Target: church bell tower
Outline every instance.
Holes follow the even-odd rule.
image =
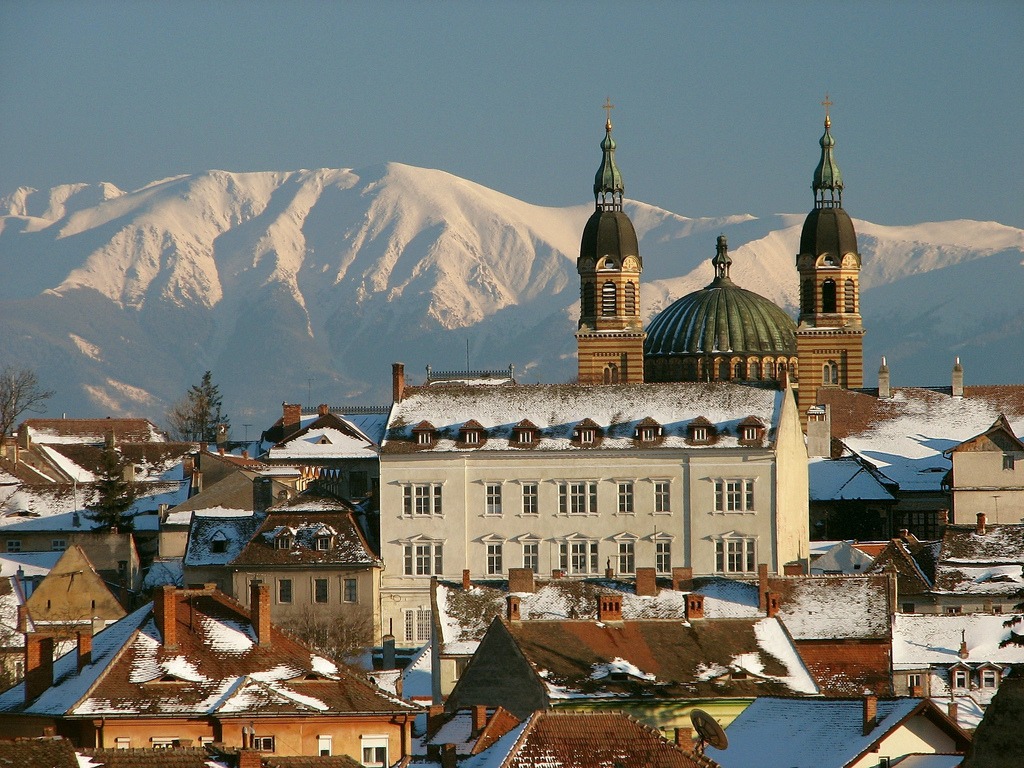
[[[639,280],[643,265],[633,224],[623,210],[624,185],[614,155],[616,144],[612,137],[611,104],[606,102],[608,113],[605,126],[606,134],[601,144],[602,160],[594,181],[595,210],[584,228],[577,267],[581,283],[581,312],[576,336],[578,353],[578,381],[585,384],[616,383],[642,383],[644,374],[644,334],[641,318]]]
[[[821,158],[814,174],[812,186],[815,197],[814,209],[808,214],[803,226],[796,263],[800,284],[800,311],[796,333],[799,386],[798,402],[801,419],[806,421],[807,409],[817,402],[819,387],[863,388],[863,337],[865,332],[860,312],[859,277],[861,262],[854,225],[842,205],[843,180],[833,155],[834,140],[830,132],[829,100],[826,95],[825,131],[820,140]]]

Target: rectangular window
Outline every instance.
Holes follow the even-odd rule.
[[[442,485],[438,483],[421,483],[404,486],[404,498],[403,515],[408,516],[442,516]]]
[[[907,675],[907,681],[908,691],[912,691],[916,688],[920,690],[922,678],[920,673],[911,673]]]
[[[65,539],[51,539],[51,551],[63,551],[67,549],[67,544]]]
[[[656,540],[656,569],[658,573],[671,573],[671,541],[666,539]]]
[[[539,510],[538,483],[524,483],[522,486],[522,511],[523,515],[539,515]]]
[[[115,749],[131,749],[131,737],[115,737]]]
[[[353,603],[358,602],[358,581],[354,578],[345,578],[343,582],[344,592],[344,601],[346,602]]]
[[[362,765],[366,768],[384,768],[389,765],[387,741],[386,737],[379,737],[373,738],[367,737],[363,737],[361,745],[362,750]]]
[[[317,754],[320,756],[330,756],[332,753],[332,735],[317,735]]]
[[[431,641],[431,613],[429,608],[421,607],[416,609],[408,609],[404,611],[405,635],[405,640],[409,642],[423,643]]]
[[[535,573],[539,573],[539,542],[523,542],[523,568],[527,568],[531,570]]]
[[[997,687],[997,675],[995,670],[991,669],[983,669],[981,673],[981,687],[984,688],[993,689]]]
[[[671,485],[669,481],[654,481],[654,512],[657,514],[665,514],[671,512],[670,489]]]
[[[756,569],[756,543],[754,539],[725,539],[716,541],[716,571],[724,573],[753,573]]]
[[[726,480],[726,511],[742,511],[742,485],[740,480]]]
[[[503,574],[503,544],[500,542],[487,543],[487,574],[493,576]]]
[[[406,544],[404,548],[404,569],[405,575],[439,575],[443,574],[442,544],[438,542],[418,542],[411,544]]]
[[[499,483],[486,483],[486,502],[485,515],[498,516],[502,515],[502,485]]]
[[[316,578],[314,581],[314,603],[328,603],[328,579],[324,578]]]
[[[292,603],[293,596],[292,591],[292,579],[278,579],[278,602],[282,604],[288,604]]]
[[[968,687],[968,674],[966,670],[958,669],[953,671],[953,687],[959,689],[964,689]]]
[[[631,574],[635,572],[635,548],[633,540],[624,540],[618,542],[618,572],[621,574]]]
[[[597,483],[592,481],[573,481],[559,485],[559,514],[581,515],[597,514]]]
[[[1015,459],[1014,455],[1010,454],[1004,454],[1002,458],[1003,469],[1006,470],[1013,471],[1015,467]]]
[[[254,736],[252,742],[253,748],[259,751],[270,752],[275,752],[275,736]]]
[[[715,511],[722,512],[733,512],[754,511],[755,507],[754,498],[754,479],[720,479],[715,481]]]
[[[20,540],[12,539],[8,539],[6,543],[6,551],[10,553],[16,553],[21,552],[21,548],[22,544]]]
[[[618,483],[618,510],[619,514],[634,514],[634,485],[632,481],[622,481]]]
[[[598,569],[598,547],[596,541],[571,541],[560,543],[560,561],[561,569],[571,574],[581,574],[596,573]]]

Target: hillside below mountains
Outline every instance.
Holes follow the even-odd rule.
[[[161,423],[166,409],[209,369],[219,383],[235,438],[254,437],[280,414],[280,402],[384,404],[390,400],[390,364],[401,360],[415,384],[426,369],[505,368],[512,363],[521,382],[561,382],[574,378],[578,286],[575,263],[583,226],[594,204],[557,208],[535,206],[438,170],[389,164],[365,169],[238,173],[215,171],[160,180],[127,193],[110,184],[70,184],[43,191],[22,188],[0,201],[0,362],[35,368],[45,386],[57,390],[47,413],[79,416],[142,415]],[[947,385],[955,356],[961,357],[969,384],[1021,382],[1024,344],[1024,231],[992,222],[954,221],[891,227],[855,219],[863,261],[862,306],[869,387],[881,355],[886,355],[894,385]],[[768,297],[795,316],[797,284],[794,262],[804,213],[693,219],[636,201],[625,206],[637,229],[645,268],[641,292],[645,322],[677,298],[710,282],[717,234],[728,236],[734,282]],[[851,193],[845,203],[856,214],[856,198]]]

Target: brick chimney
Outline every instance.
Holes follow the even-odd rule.
[[[392,366],[392,395],[393,403],[400,403],[403,399],[406,386],[404,368],[404,364],[395,361]]]
[[[77,667],[79,673],[85,668],[84,667],[92,663],[92,629],[90,625],[90,628],[77,631]]]
[[[598,621],[602,622],[617,621],[622,621],[622,596],[619,594],[603,594],[598,596]]]
[[[987,515],[983,512],[977,513],[976,533],[979,535],[985,535],[987,528]]]
[[[783,572],[785,576],[799,576],[804,575],[803,565],[799,562],[790,562],[783,565]]]
[[[508,587],[510,592],[523,593],[534,593],[536,590],[535,578],[533,570],[528,568],[510,568],[508,576]]]
[[[561,569],[552,569],[552,579],[562,579],[565,575],[565,571]]]
[[[951,387],[951,391],[952,397],[958,398],[962,398],[964,394],[964,370],[960,362],[960,358],[956,357],[954,366],[952,370]]]
[[[164,647],[172,650],[178,648],[177,635],[177,597],[175,587],[171,585],[164,585],[155,593],[153,610],[156,626],[162,638]]]
[[[445,722],[444,706],[440,704],[433,704],[429,706],[427,714],[427,727],[426,734],[428,738],[434,736]]]
[[[269,587],[258,579],[253,579],[250,585],[250,620],[256,635],[258,644],[265,647],[271,645],[271,628]]]
[[[259,751],[249,748],[243,748],[238,751],[237,756],[237,768],[262,768],[262,756]]]
[[[964,659],[969,658],[969,651],[968,646],[966,642],[965,630],[962,629],[961,634],[962,634],[961,641],[959,648],[958,653],[959,658]]]
[[[506,618],[510,621],[521,621],[521,598],[516,595],[508,595],[506,598]]]
[[[781,602],[779,593],[769,591],[766,596],[766,615],[770,618],[776,616],[780,608]]]
[[[328,404],[319,404],[317,410],[319,416],[325,416],[329,414],[330,409]]]
[[[879,399],[891,399],[890,374],[889,369],[886,363],[886,359],[883,355],[878,373],[878,395]]]
[[[958,703],[952,700],[948,702],[948,716],[953,722],[958,724]]]
[[[639,596],[657,596],[659,591],[657,586],[656,569],[652,567],[636,567],[636,594]]]
[[[692,592],[687,595],[685,603],[685,617],[687,621],[695,620],[704,618],[704,595],[696,592]]]
[[[673,567],[671,572],[672,574],[672,589],[675,591],[691,591],[693,584],[693,572],[692,567]]]
[[[301,404],[291,404],[284,402],[282,405],[283,411],[282,428],[285,438],[299,429],[301,424]]]
[[[877,706],[878,700],[876,695],[872,694],[867,694],[863,700],[863,735],[867,735],[873,730],[877,723]]]
[[[462,572],[462,589],[465,591],[471,589],[471,571],[468,569],[464,569]]]
[[[768,565],[764,563],[758,564],[758,598],[759,602],[758,607],[760,613],[766,611],[766,595],[768,588]]]
[[[478,735],[487,726],[487,706],[483,704],[477,704],[472,707],[472,736]]]
[[[441,746],[441,768],[457,768],[457,761],[456,744],[445,744]]]
[[[25,637],[24,653],[25,687],[25,700],[26,704],[37,698],[53,684],[53,659],[54,641],[52,637],[40,635],[35,633],[27,633]]]
[[[676,727],[674,730],[674,741],[676,745],[685,749],[690,750],[693,748],[693,732],[691,727]]]

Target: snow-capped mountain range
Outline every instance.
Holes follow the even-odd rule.
[[[219,384],[236,438],[255,436],[280,414],[279,402],[385,404],[390,400],[390,363],[401,360],[415,384],[428,364],[439,369],[515,367],[519,381],[561,382],[574,378],[578,280],[574,266],[582,230],[593,203],[557,209],[532,205],[444,172],[392,163],[364,169],[237,173],[214,171],[157,181],[130,193],[109,184],[68,184],[44,191],[22,188],[0,201],[0,362],[34,367],[46,387],[58,390],[48,412],[80,416],[136,414],[161,422],[167,407],[209,368]],[[862,312],[865,319],[867,385],[881,355],[886,355],[894,385],[946,385],[955,356],[962,357],[968,384],[1024,381],[1024,265],[1024,231],[992,222],[954,221],[891,227],[855,219],[862,256]],[[644,261],[642,304],[647,320],[675,299],[710,282],[716,236],[728,236],[734,281],[771,299],[794,315],[797,295],[795,256],[804,213],[692,219],[639,202],[628,202]],[[845,204],[856,215],[856,195],[850,190]]]

